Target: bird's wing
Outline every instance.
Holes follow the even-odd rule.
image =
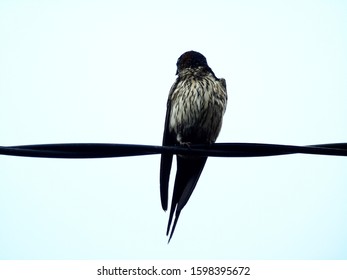
[[[226,81],[224,78],[220,78],[219,81],[222,87],[226,94],[227,90]],[[227,96],[226,97],[227,99]]]
[[[177,156],[177,170],[171,206],[169,220],[167,230],[167,235],[169,234],[173,215],[176,211],[174,222],[172,226],[171,233],[169,238],[169,242],[173,234],[181,211],[184,207],[188,201],[196,185],[207,160],[207,157],[190,158],[188,157]]]
[[[166,211],[168,207],[168,197],[169,181],[172,163],[173,154],[161,154],[160,175],[160,190],[161,202],[163,210]],[[170,91],[168,100],[167,104],[167,108],[164,129],[163,140],[162,145],[165,146],[175,145],[175,139],[171,132],[170,134],[169,126],[171,107],[171,96],[177,82],[172,86]]]

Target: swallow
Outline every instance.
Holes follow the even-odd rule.
[[[223,116],[225,112],[227,103],[227,98],[226,81],[222,78],[217,78],[211,68],[208,66],[206,58],[200,53],[195,51],[189,51],[184,53],[178,58],[177,65],[176,80],[170,90],[168,98],[162,146],[189,146],[195,144],[210,144],[215,142],[221,129]],[[207,156],[190,156],[176,155],[177,168],[166,235],[171,239],[181,212],[188,201],[198,181],[207,160]],[[173,154],[162,154],[160,166],[160,188],[161,204],[164,211],[168,209],[168,197],[169,181],[173,158]]]

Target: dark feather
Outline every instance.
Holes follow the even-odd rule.
[[[171,205],[169,220],[167,230],[167,235],[169,234],[172,221],[174,213],[176,212],[174,221],[169,239],[169,242],[173,234],[181,211],[188,201],[196,185],[207,160],[207,157],[202,157],[196,158],[177,156],[177,171],[176,175],[173,195]]]
[[[164,211],[166,211],[168,207],[168,198],[169,180],[171,171],[173,155],[171,154],[162,154],[161,158],[160,169],[160,188],[161,204]],[[169,125],[171,106],[171,100],[169,97],[167,104],[167,108],[164,128],[164,132],[162,144],[164,146],[169,146],[175,144],[175,137],[170,133],[169,129]],[[170,91],[169,96],[171,96],[173,89],[176,87],[177,81],[172,87]]]

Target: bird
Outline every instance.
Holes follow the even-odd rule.
[[[228,95],[227,97],[226,81],[222,78],[217,78],[212,70],[208,65],[205,56],[198,52],[194,51],[187,51],[180,56],[177,61],[176,80],[169,91],[162,144],[164,146],[174,146],[189,147],[195,144],[204,144],[208,145],[215,142],[221,129],[223,117],[226,110]],[[202,156],[180,155],[176,155],[177,168],[166,235],[169,236],[168,243],[169,243],[175,230],[178,219],[182,210],[188,201],[198,181],[207,160],[207,156]],[[173,158],[172,154],[163,153],[161,156],[160,167],[160,188],[161,206],[165,212],[168,208],[168,198],[169,182]]]

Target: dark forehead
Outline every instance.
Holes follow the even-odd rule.
[[[195,67],[207,65],[207,63],[206,59],[201,53],[194,51],[189,51],[187,52],[186,52],[180,56],[177,62],[177,66],[180,68],[189,67]]]

